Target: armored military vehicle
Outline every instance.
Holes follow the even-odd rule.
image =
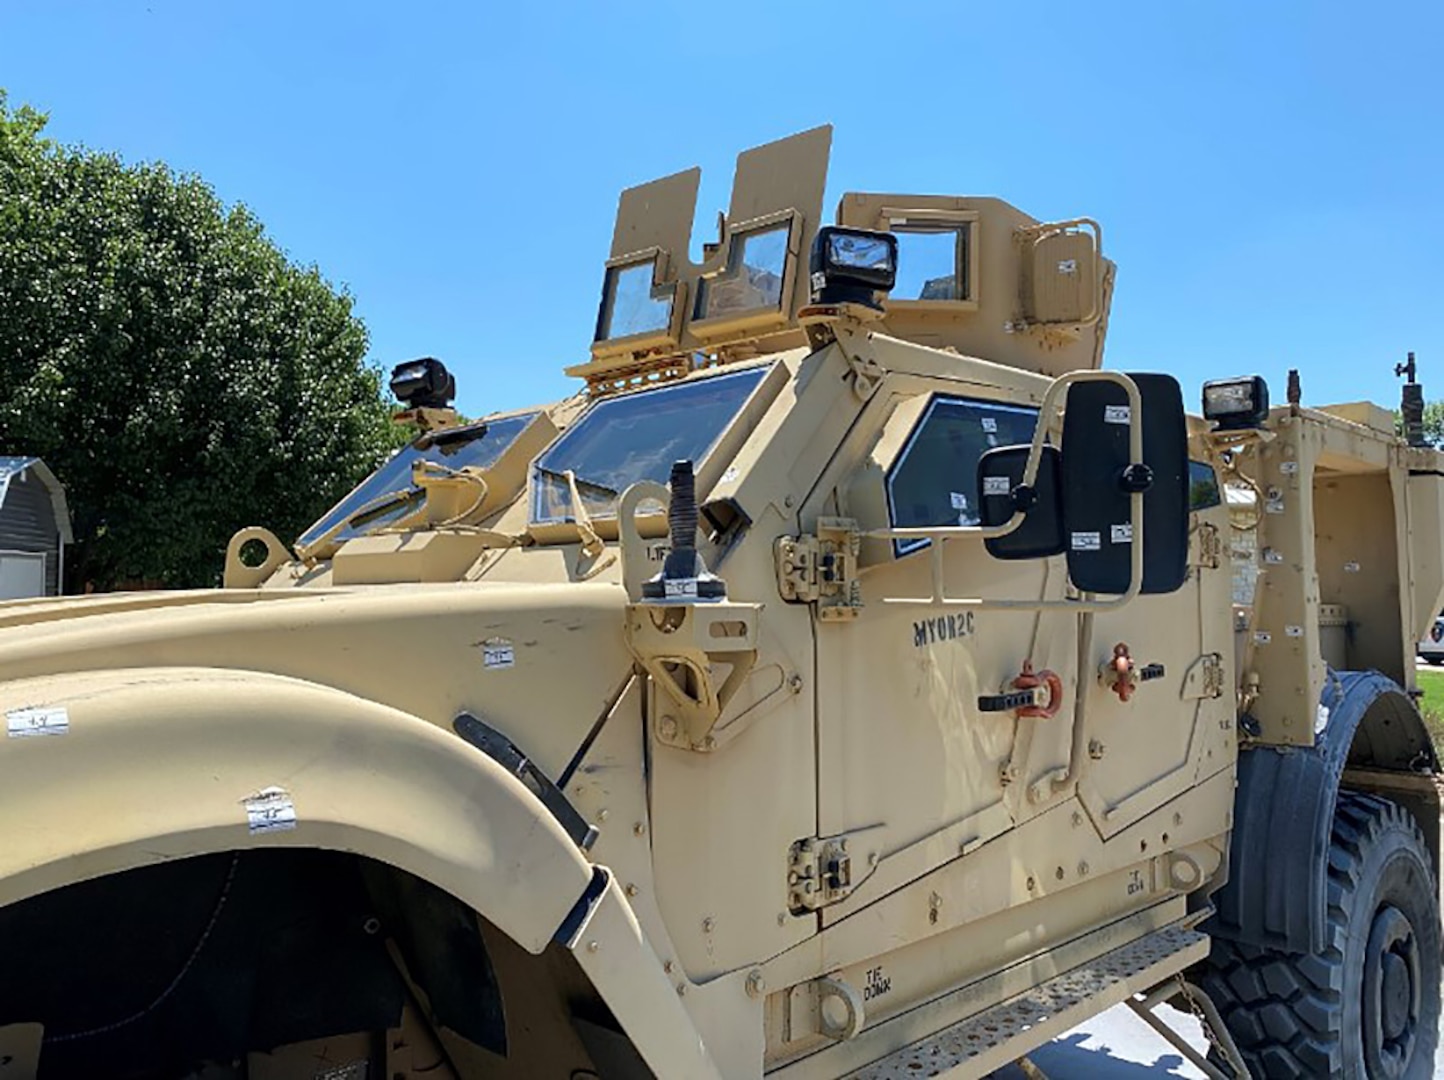
[[[232,542],[225,590],[0,604],[0,800],[9,823],[0,850],[0,1075],[259,1078],[983,1076],[1101,1010],[1125,1002],[1173,1038],[1154,1008],[1166,1000],[1199,1014],[1211,1036],[1208,1075],[1428,1077],[1439,1015],[1438,763],[1413,698],[1413,645],[1441,606],[1444,460],[1373,405],[1271,407],[1262,379],[1215,379],[1192,417],[1172,376],[1102,367],[1114,273],[1094,220],[1040,222],[994,198],[847,193],[831,226],[820,222],[830,131],[822,128],[742,153],[718,239],[690,262],[696,169],[622,194],[581,398],[569,407],[452,427],[439,364],[403,365],[394,384],[428,429],[418,443],[288,549],[259,527]]]

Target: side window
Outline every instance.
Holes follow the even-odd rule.
[[[1200,511],[1221,505],[1222,499],[1217,477],[1212,466],[1205,462],[1189,460],[1189,511]]]
[[[1033,409],[984,401],[937,396],[932,400],[886,478],[890,521],[893,527],[978,525],[980,497],[977,487],[978,459],[990,448],[1031,442],[1038,413]],[[927,545],[927,540],[895,540],[895,553],[900,556]]]
[[[894,225],[893,230],[899,245],[897,280],[889,295],[890,300],[948,300],[957,301],[974,299],[969,278],[971,228],[967,223],[950,227],[927,227]]]

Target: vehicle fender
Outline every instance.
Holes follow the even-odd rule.
[[[0,854],[0,905],[79,881],[162,861],[218,851],[277,846],[347,850],[414,873],[470,905],[528,951],[539,954],[554,937],[593,882],[594,868],[539,800],[498,762],[438,726],[384,705],[301,680],[243,671],[166,668],[95,672],[22,680],[0,685],[0,708],[7,716],[7,738],[0,745],[0,803],[8,823]],[[294,807],[294,824],[252,821],[256,794],[278,788],[270,804]]]
[[[1325,945],[1328,853],[1338,792],[1345,766],[1412,774],[1438,772],[1439,766],[1423,722],[1403,688],[1378,672],[1332,672],[1323,695],[1324,725],[1313,747],[1260,746],[1240,752],[1227,883],[1213,895],[1217,911],[1204,928],[1212,934],[1253,945],[1297,952],[1316,952]],[[1437,795],[1432,800],[1433,827],[1425,835],[1438,836]]]

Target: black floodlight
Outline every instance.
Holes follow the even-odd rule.
[[[1260,427],[1269,413],[1269,398],[1267,384],[1261,376],[1252,376],[1206,382],[1203,387],[1203,415],[1222,429],[1247,429]]]
[[[892,233],[830,226],[819,229],[813,244],[810,259],[811,302],[815,304],[858,303],[877,308],[876,294],[890,291],[896,280],[898,246],[896,237]]]
[[[446,408],[456,395],[455,377],[449,373],[442,362],[434,358],[425,357],[397,365],[393,370],[390,381],[390,389],[393,395],[408,408]]]

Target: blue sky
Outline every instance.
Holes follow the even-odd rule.
[[[458,374],[460,406],[472,414],[554,398],[575,389],[560,368],[585,359],[619,190],[698,163],[705,170],[698,216],[709,223],[726,203],[736,151],[823,122],[836,125],[827,210],[846,189],[1000,195],[1039,219],[1094,215],[1120,271],[1106,356],[1110,367],[1173,371],[1192,402],[1202,379],[1258,370],[1281,399],[1286,368],[1301,368],[1306,403],[1399,397],[1391,365],[1415,349],[1430,398],[1444,397],[1444,90],[1444,4],[1129,3],[729,4],[226,3],[191,0],[0,0],[0,87],[51,114],[52,136],[202,174],[225,200],[249,204],[282,248],[353,291],[379,364],[437,354]]]

